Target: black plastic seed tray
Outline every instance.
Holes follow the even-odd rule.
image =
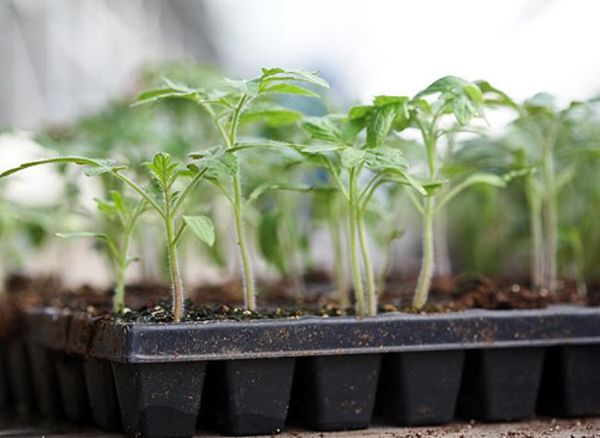
[[[192,436],[197,428],[218,430],[227,435],[269,434],[282,430],[290,423],[317,430],[343,430],[369,427],[374,412],[392,423],[406,425],[428,425],[448,423],[458,417],[488,421],[501,421],[529,418],[537,413],[566,416],[600,416],[600,309],[558,305],[547,309],[499,311],[474,310],[441,314],[385,314],[363,320],[347,317],[308,317],[294,319],[168,324],[125,323],[91,318],[81,314],[69,315],[49,309],[39,309],[28,314],[28,334],[21,339],[23,350],[39,352],[27,356],[32,370],[40,368],[36,361],[42,360],[44,372],[33,373],[33,407],[43,413],[54,396],[51,388],[58,388],[62,414],[76,422],[92,422],[107,430],[123,430],[129,436],[167,437]],[[13,388],[0,388],[3,400],[15,400]],[[9,379],[14,367],[4,367]]]

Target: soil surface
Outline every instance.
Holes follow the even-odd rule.
[[[446,426],[409,428],[400,427],[376,426],[360,431],[333,432],[327,433],[292,430],[275,436],[282,438],[331,438],[354,437],[383,438],[488,438],[532,438],[545,437],[568,438],[600,438],[600,418],[590,418],[566,420],[560,419],[543,418],[525,422],[488,424],[471,422],[455,423]],[[83,437],[88,438],[98,438],[103,437],[112,438],[122,437],[122,435],[103,432],[90,428],[84,428],[66,423],[49,423],[34,419],[18,417],[0,414],[0,437],[29,437],[52,436],[67,438]],[[195,437],[212,438],[222,437],[210,432],[199,432]]]
[[[573,283],[561,283],[558,293],[552,294],[543,289],[534,291],[523,282],[500,280],[494,281],[483,276],[461,275],[434,278],[428,303],[425,308],[417,310],[410,306],[414,284],[414,278],[397,278],[389,282],[380,297],[379,312],[440,313],[476,308],[493,309],[515,309],[542,308],[552,304],[562,303],[586,305],[600,305],[600,294],[596,293],[600,288],[592,288],[587,297],[580,295]],[[262,306],[257,313],[243,309],[239,282],[232,281],[219,285],[201,287],[190,291],[184,321],[269,319],[278,318],[296,318],[306,315],[314,315],[328,317],[354,315],[354,308],[340,305],[326,273],[316,272],[306,275],[302,281],[304,293],[300,294],[292,285],[297,283],[285,278],[273,283],[259,282],[259,302]],[[19,325],[17,320],[20,310],[33,306],[45,305],[86,311],[92,315],[111,315],[112,290],[96,290],[88,287],[66,292],[58,280],[49,278],[30,279],[26,277],[12,276],[8,285],[10,292],[0,305],[0,337],[10,335],[10,329]],[[118,317],[125,321],[166,322],[172,321],[172,314],[168,298],[169,290],[167,286],[154,284],[138,284],[128,286],[125,312]]]

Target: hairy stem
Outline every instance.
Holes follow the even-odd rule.
[[[348,293],[348,287],[346,279],[346,270],[344,264],[342,230],[335,221],[336,216],[335,206],[336,202],[331,201],[329,205],[329,212],[330,216],[328,220],[332,245],[334,261],[334,273],[336,292],[340,305],[344,308],[350,306],[350,301]]]
[[[348,216],[349,220],[349,231],[348,236],[350,249],[351,263],[354,291],[356,303],[356,313],[360,316],[365,316],[364,299],[364,293],[361,274],[356,237],[357,232],[356,215],[355,216],[356,208],[355,203],[356,193],[355,186],[356,186],[354,169],[350,169],[349,200]]]
[[[233,206],[235,222],[237,242],[239,249],[243,275],[244,304],[247,309],[252,310],[256,310],[256,297],[255,286],[250,258],[244,230],[242,204],[243,206],[240,176],[238,172],[233,178],[234,199]]]
[[[242,268],[243,282],[244,305],[248,310],[256,310],[256,292],[252,266],[244,229],[243,197],[241,183],[241,177],[239,168],[232,179],[233,191],[232,205],[234,214],[237,241]],[[248,96],[243,95],[240,99],[232,116],[228,133],[223,125],[218,119],[213,109],[207,104],[202,105],[205,110],[209,113],[222,138],[226,148],[230,149],[234,147],[236,142],[237,129],[242,111],[249,100]]]
[[[544,228],[546,240],[545,239],[544,262],[545,267],[544,276],[544,284],[552,294],[555,292],[557,287],[557,264],[556,257],[558,241],[558,224],[557,205],[554,169],[554,162],[553,155],[551,150],[547,150],[544,155],[543,170],[545,185],[547,191],[545,207],[545,215]]]
[[[358,209],[355,213],[359,239],[362,254],[366,280],[367,290],[366,288],[367,308],[367,312],[369,316],[374,316],[377,312],[377,293],[374,273],[368,246],[363,218]]]
[[[173,316],[175,322],[180,322],[184,312],[184,290],[179,265],[175,239],[174,223],[171,208],[171,201],[169,191],[165,190],[164,196],[165,202],[165,218],[164,222],[166,231],[167,245],[167,253],[173,298]]]
[[[542,287],[544,280],[543,274],[544,244],[543,239],[541,201],[531,186],[533,183],[530,175],[526,182],[527,190],[526,190],[529,213],[530,230],[532,243],[531,246],[531,279],[532,285],[535,289]]]
[[[415,308],[419,309],[423,307],[427,301],[434,267],[434,253],[433,230],[434,209],[435,205],[433,196],[426,197],[423,215],[423,234],[422,263],[412,304]]]

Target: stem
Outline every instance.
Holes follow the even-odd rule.
[[[425,201],[425,206],[423,214],[423,249],[422,264],[412,305],[418,309],[422,308],[426,303],[431,283],[434,265],[434,253],[433,230],[434,207],[435,205],[433,196],[428,196]]]
[[[243,215],[243,202],[240,173],[239,168],[233,178],[233,206],[235,222],[237,241],[240,252],[240,256],[243,273],[244,304],[247,309],[252,310],[256,310],[256,293],[252,267],[249,254],[244,230]],[[202,105],[212,118],[228,150],[235,146],[236,139],[237,127],[243,107],[249,100],[248,96],[243,95],[240,99],[231,120],[229,134],[225,129],[221,123],[217,118],[212,108],[206,104]]]
[[[117,274],[115,292],[113,303],[113,309],[115,313],[120,313],[125,306],[125,277],[127,266],[127,260],[129,248],[129,243],[132,227],[127,227],[124,232],[120,250],[120,255],[117,264]]]
[[[173,298],[173,316],[175,322],[180,322],[184,311],[184,290],[180,272],[176,247],[173,219],[170,204],[170,194],[166,189],[164,194],[165,202],[165,219],[164,221],[166,230],[168,263],[169,263],[171,281]]]
[[[235,220],[237,241],[240,252],[240,257],[242,266],[243,274],[244,304],[248,310],[256,310],[256,294],[252,268],[246,240],[245,237],[243,220],[241,187],[240,176],[238,172],[233,178],[234,200],[233,207]]]
[[[377,293],[374,273],[367,242],[363,218],[361,213],[357,210],[355,213],[361,250],[362,254],[367,286],[366,294],[367,302],[367,311],[369,316],[374,316],[377,312]]]
[[[351,169],[349,177],[349,207],[348,211],[349,223],[349,234],[348,236],[350,245],[351,265],[355,298],[356,302],[356,314],[360,316],[365,316],[364,299],[364,293],[361,275],[356,238],[357,228],[355,211],[356,212],[355,200],[356,194],[356,182],[355,169]]]
[[[530,230],[532,242],[531,255],[531,276],[532,286],[537,289],[542,287],[544,281],[543,274],[543,269],[544,247],[542,231],[541,201],[535,192],[533,186],[532,177],[528,176],[526,183],[526,196],[529,210]]]
[[[448,276],[452,274],[452,266],[449,252],[448,237],[446,214],[446,209],[439,210],[439,207],[434,225],[434,239],[436,247],[435,256],[436,275],[441,275]]]
[[[343,255],[342,236],[342,229],[335,223],[337,203],[332,199],[329,205],[329,221],[330,234],[332,243],[334,260],[334,271],[336,291],[340,305],[345,308],[350,305]]]
[[[547,192],[546,199],[544,228],[546,240],[544,255],[544,262],[545,266],[544,277],[544,284],[548,289],[550,293],[555,293],[557,286],[557,264],[556,257],[558,242],[558,223],[556,191],[554,168],[554,157],[549,143],[544,149],[543,171],[543,175]]]

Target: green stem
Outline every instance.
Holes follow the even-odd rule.
[[[167,253],[171,280],[173,299],[173,316],[175,322],[180,322],[184,312],[184,290],[181,276],[176,248],[175,236],[173,218],[171,210],[171,201],[169,192],[166,189],[164,193],[165,205],[165,224],[167,243]]]
[[[374,316],[377,312],[377,293],[374,272],[369,252],[364,223],[362,215],[358,210],[355,213],[359,239],[362,254],[367,286],[366,294],[367,302],[367,311],[369,316]]]
[[[423,307],[427,301],[433,273],[434,261],[433,223],[435,203],[433,196],[428,196],[425,201],[425,207],[423,213],[423,248],[422,263],[412,304],[415,308],[419,309]]]
[[[128,257],[129,245],[131,234],[134,227],[126,227],[126,228],[123,234],[119,258],[117,262],[117,273],[115,293],[113,304],[113,309],[115,313],[120,313],[125,306],[125,277],[128,264],[127,257]]]
[[[533,185],[532,176],[528,176],[526,183],[526,195],[529,212],[531,240],[532,240],[531,251],[531,277],[532,285],[535,289],[542,287],[544,281],[543,274],[543,269],[544,247],[542,230],[541,201],[535,192]]]
[[[336,292],[340,305],[345,308],[350,305],[350,300],[348,294],[348,290],[344,265],[342,238],[342,232],[341,227],[336,224],[337,212],[337,199],[331,199],[329,206],[329,227],[333,250],[334,262],[334,271]]]
[[[243,275],[244,304],[247,309],[252,310],[256,310],[256,293],[252,267],[245,234],[244,229],[243,198],[241,184],[241,177],[239,169],[238,169],[232,180],[233,190],[233,206],[237,241],[239,249]],[[235,147],[237,128],[243,107],[249,100],[247,96],[242,96],[235,110],[231,120],[229,134],[216,116],[210,105],[202,105],[213,120],[228,150]]]
[[[554,160],[552,152],[549,147],[544,154],[543,173],[547,192],[545,210],[545,223],[544,221],[546,239],[545,252],[545,260],[544,285],[548,288],[549,292],[554,293],[557,287],[557,266],[556,257],[558,242],[558,224],[556,188],[554,170]]]
[[[240,257],[242,266],[243,274],[244,304],[247,309],[252,310],[256,310],[256,295],[253,274],[247,243],[245,238],[242,206],[243,206],[241,185],[239,172],[233,178],[234,200],[233,206],[234,212],[236,231],[237,241],[240,252]]]
[[[349,179],[349,206],[348,210],[349,224],[349,234],[348,236],[350,245],[351,265],[355,298],[356,302],[356,314],[360,316],[365,316],[364,299],[364,293],[360,268],[356,238],[357,230],[356,217],[355,213],[357,208],[355,204],[356,192],[355,169],[351,169]]]

